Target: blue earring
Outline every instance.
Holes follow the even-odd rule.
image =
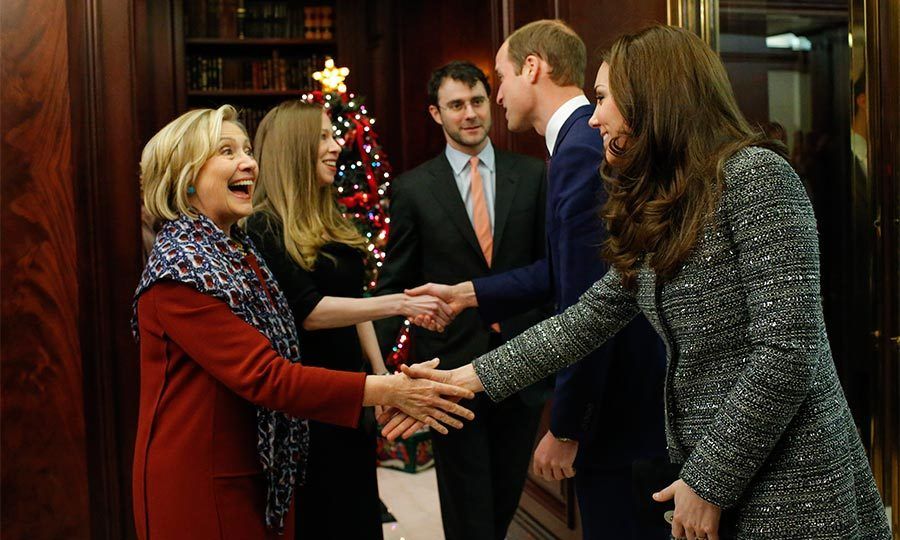
[[[196,190],[194,186],[190,185],[187,188],[187,193],[190,195],[192,195],[196,193]]]

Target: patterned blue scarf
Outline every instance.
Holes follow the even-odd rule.
[[[182,215],[179,219],[163,222],[135,294],[132,330],[138,340],[137,305],[139,296],[159,280],[171,280],[187,284],[201,292],[226,302],[236,315],[266,336],[279,355],[293,362],[300,361],[299,342],[293,317],[286,300],[275,279],[247,236],[236,225],[232,230],[232,238],[227,237],[209,218],[200,215],[197,219]],[[266,523],[269,528],[283,531],[285,513],[289,510],[294,483],[302,486],[305,476],[306,457],[308,453],[309,435],[307,422],[296,419],[279,412],[257,408],[258,452],[267,480]],[[261,282],[242,252],[242,247],[258,259],[261,272],[275,305],[270,302]]]

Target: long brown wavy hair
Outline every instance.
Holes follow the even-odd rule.
[[[609,68],[609,90],[626,122],[627,134],[609,141],[609,152],[616,157],[614,166],[606,161],[600,170],[609,196],[601,212],[609,230],[602,254],[620,273],[626,287],[635,288],[637,267],[645,260],[662,281],[671,279],[689,256],[703,227],[711,217],[725,187],[722,172],[724,162],[740,149],[751,145],[768,147],[785,156],[784,147],[751,128],[738,108],[724,67],[716,53],[696,35],[681,28],[657,25],[618,39],[603,57]]]
[[[260,169],[253,195],[254,211],[267,213],[281,223],[283,239],[286,251],[297,264],[307,270],[312,270],[322,247],[329,242],[344,243],[366,254],[366,241],[350,221],[343,217],[339,210],[330,185],[319,185],[316,174],[316,165],[322,125],[322,106],[291,99],[270,110],[260,123],[255,138],[255,148]]]

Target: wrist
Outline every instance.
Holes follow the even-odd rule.
[[[401,315],[406,316],[409,310],[409,302],[410,300],[408,295],[404,293],[397,293],[394,295],[394,303],[392,313],[389,315]]]
[[[461,387],[476,393],[484,391],[484,388],[471,363],[467,365],[452,371],[451,379],[450,383]]]
[[[467,281],[456,284],[453,287],[454,296],[460,299],[461,302],[465,307],[470,308],[478,307],[478,301],[473,282],[471,281]]]
[[[393,382],[391,377],[387,377],[378,375],[370,375],[366,377],[364,389],[363,401],[362,405],[366,406],[383,405],[388,404],[388,400]]]

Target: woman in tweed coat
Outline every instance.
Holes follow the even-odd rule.
[[[883,506],[835,370],[825,330],[820,299],[819,257],[815,217],[799,178],[774,145],[752,131],[739,112],[722,65],[715,53],[693,34],[678,28],[657,26],[617,40],[597,75],[597,108],[591,122],[606,142],[607,160],[603,173],[610,199],[604,209],[611,237],[603,249],[613,268],[572,307],[459,370],[440,372],[413,366],[409,374],[451,381],[499,400],[581,358],[608,339],[641,311],[666,341],[669,361],[665,392],[667,435],[671,462],[682,464],[680,479],[655,496],[656,501],[675,499],[674,538],[718,539],[721,510],[726,509],[735,539],[889,539],[890,533]],[[385,429],[407,427],[397,419]]]

